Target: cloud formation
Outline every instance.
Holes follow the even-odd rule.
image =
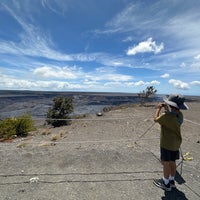
[[[187,90],[190,88],[188,83],[178,80],[172,79],[171,80],[170,78],[169,83],[173,85],[176,89]]]
[[[146,85],[155,84],[158,88],[158,92],[162,93],[167,91],[171,92],[178,90],[186,94],[199,94],[200,60],[199,42],[200,40],[200,15],[199,11],[200,7],[196,0],[186,1],[183,6],[180,0],[173,1],[173,5],[169,3],[169,0],[161,1],[147,2],[127,0],[126,1],[116,0],[114,7],[113,1],[102,0],[95,3],[93,0],[87,0],[84,4],[80,1],[66,0],[44,0],[38,1],[26,0],[26,2],[10,0],[11,1],[2,0],[0,6],[0,89],[15,89],[52,90],[69,90],[118,91],[122,92],[127,91],[131,92],[134,87],[135,91],[144,89]]]
[[[157,54],[161,52],[164,48],[164,44],[162,43],[159,45],[155,44],[157,43],[151,39],[153,38],[149,38],[145,41],[141,42],[137,45],[129,48],[127,51],[127,55],[136,55],[138,53],[148,53],[153,52],[151,53]]]
[[[200,86],[200,81],[193,81],[189,84],[193,85]]]
[[[171,76],[167,73],[166,73],[162,75],[161,74],[161,78],[169,78]]]
[[[34,75],[46,78],[52,78],[69,79],[76,79],[78,74],[79,72],[80,74],[80,69],[79,69],[76,67],[62,67],[52,66],[54,67],[47,66],[44,66],[36,68],[33,72]]]

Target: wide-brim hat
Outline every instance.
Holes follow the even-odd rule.
[[[172,106],[178,109],[186,110],[190,108],[185,104],[184,100],[185,102],[185,100],[184,96],[175,94],[173,94],[168,96],[163,97],[164,102],[167,103],[167,104]]]

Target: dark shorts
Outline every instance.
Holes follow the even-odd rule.
[[[161,161],[174,161],[179,159],[179,151],[172,151],[165,149],[161,147],[160,149],[161,157]]]

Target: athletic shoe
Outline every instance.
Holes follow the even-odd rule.
[[[170,180],[169,183],[171,188],[176,188],[175,181],[174,180]]]
[[[163,180],[164,179],[155,179],[153,182],[155,186],[156,186],[166,191],[171,191],[170,183],[169,183],[166,185]]]

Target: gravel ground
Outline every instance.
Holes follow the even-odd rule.
[[[16,139],[9,143],[0,143],[0,200],[7,200],[9,199],[16,200],[103,200],[107,199],[120,200],[139,199],[158,200],[174,200],[178,199],[183,200],[189,199],[194,200],[200,199],[200,134],[199,130],[200,122],[200,111],[199,102],[188,103],[190,110],[184,112],[185,120],[182,129],[183,140],[182,149],[183,154],[190,152],[189,156],[194,158],[190,161],[184,161],[182,166],[181,160],[177,161],[179,176],[177,178],[177,188],[170,192],[166,192],[154,186],[152,182],[153,179],[162,177],[162,167],[159,160],[159,135],[160,129],[159,125],[153,122],[153,117],[155,112],[155,108],[153,104],[147,107],[140,107],[136,105],[131,107],[122,108],[103,113],[103,116],[90,115],[83,119],[73,120],[72,125],[58,128],[42,127],[33,132],[26,138]]]

